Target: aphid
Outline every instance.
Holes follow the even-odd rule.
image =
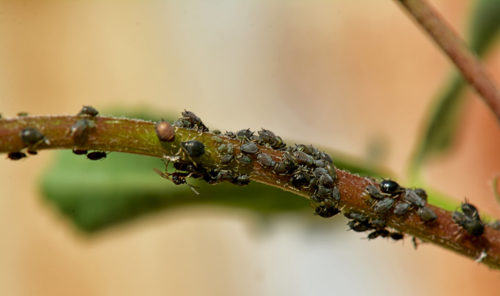
[[[193,113],[193,112],[185,110],[185,111],[181,113],[183,117],[183,119],[187,120],[192,125],[189,127],[193,128],[196,127],[199,131],[206,132],[210,131],[209,130],[203,123],[200,118]]]
[[[411,205],[405,202],[398,202],[398,204],[397,202],[393,211],[394,214],[397,215],[401,216],[405,215],[408,211]]]
[[[32,155],[36,155],[39,153],[35,150],[32,150],[28,149],[27,152],[28,154]]]
[[[473,214],[471,218],[467,215],[463,213],[456,211],[455,210],[452,214],[452,218],[455,223],[459,225],[467,231],[470,235],[477,236],[481,236],[484,232],[484,225],[480,219],[479,215],[475,216],[473,212],[468,211],[468,214]],[[463,211],[463,206],[462,209]]]
[[[239,155],[238,153],[237,160],[244,165],[250,165],[252,163],[252,159],[248,156],[244,154],[240,153]]]
[[[381,218],[375,218],[370,221],[370,224],[374,227],[372,228],[380,229],[385,228],[386,224],[386,220]]]
[[[319,178],[319,184],[323,185],[324,186],[329,188],[333,187],[333,179],[330,175],[326,174],[322,174]]]
[[[324,218],[329,218],[334,216],[341,212],[340,211],[338,208],[332,206],[326,205],[318,205],[315,209],[315,213],[320,216]]]
[[[231,170],[220,170],[217,175],[216,179],[218,180],[216,181],[232,181],[234,178],[233,174]]]
[[[254,154],[258,152],[259,150],[258,146],[253,142],[248,142],[248,143],[241,145],[240,150],[244,153],[250,154]]]
[[[196,140],[189,140],[191,141],[181,142],[181,145],[190,157],[198,157],[202,156],[205,152],[205,145],[202,143]]]
[[[427,196],[428,198],[426,191],[424,189],[420,188],[417,188],[413,190],[414,192],[424,200],[427,201]]]
[[[374,239],[380,236],[384,238],[388,236],[389,236],[390,232],[388,230],[384,229],[379,229],[370,233],[367,238],[370,240]]]
[[[381,192],[389,194],[393,196],[403,192],[402,188],[400,186],[397,182],[390,180],[383,180],[380,184],[380,188]]]
[[[91,160],[98,160],[104,158],[106,158],[107,154],[106,152],[99,151],[95,151],[87,154],[87,158]]]
[[[296,160],[297,163],[301,165],[310,166],[314,163],[314,158],[308,154],[304,152],[300,151],[297,151],[293,152],[293,155]]]
[[[324,168],[315,168],[313,171],[313,175],[317,178],[319,179],[322,175],[328,174],[328,171]]]
[[[220,135],[221,133],[221,131],[217,129],[213,129],[215,130],[212,130],[212,133],[216,135]]]
[[[76,155],[85,155],[89,152],[88,151],[84,149],[79,149],[75,148],[71,150],[73,151],[72,152]]]
[[[155,125],[155,129],[158,139],[163,142],[169,142],[173,141],[175,137],[175,133],[174,128],[169,122],[163,120],[158,122]]]
[[[464,229],[470,234],[474,236],[481,236],[484,232],[484,224],[479,220],[472,220],[465,224]]]
[[[425,200],[421,197],[414,191],[410,189],[408,189],[405,191],[404,198],[405,200],[411,204],[412,204],[420,208],[424,207],[426,204],[426,200]]]
[[[283,174],[287,172],[287,166],[285,162],[285,161],[281,160],[283,161],[276,162],[275,167],[274,165],[273,171],[277,174]]]
[[[466,201],[461,204],[461,208],[463,213],[469,218],[473,219],[477,219],[479,218],[479,214],[477,208],[471,204]]]
[[[225,131],[227,132],[223,135],[229,138],[234,139],[236,138],[236,134],[235,133],[230,131]]]
[[[391,209],[394,204],[394,199],[390,198],[384,198],[384,199],[377,202],[374,207],[374,211],[377,213],[382,214],[386,213]]]
[[[8,158],[12,160],[17,160],[27,157],[27,155],[26,154],[22,152],[16,151],[17,152],[12,152],[8,153]]]
[[[371,184],[366,187],[366,191],[368,192],[371,197],[371,198],[379,200],[384,199],[386,196],[383,195],[375,185],[371,185]]]
[[[404,238],[404,234],[403,233],[395,232],[391,232],[390,235],[391,239],[396,240],[394,241],[400,240]]]
[[[321,168],[323,168],[327,166],[327,162],[325,160],[319,159],[321,160],[314,160],[314,166]]]
[[[333,164],[333,161],[330,155],[324,152],[319,152],[319,158],[326,161],[327,162],[331,164]]]
[[[257,160],[260,165],[267,168],[272,168],[275,166],[275,162],[270,155],[263,153],[259,153],[257,156]]]
[[[243,129],[238,131],[237,130],[236,137],[242,140],[250,140],[252,137],[254,132],[253,132],[249,129]]]
[[[211,139],[218,143],[222,143],[223,141],[221,137],[217,136],[212,136]]]
[[[91,106],[83,106],[79,113],[78,112],[77,116],[86,116],[93,117],[97,116],[99,112],[93,107]]]
[[[221,156],[221,162],[222,164],[226,164],[230,163],[233,159],[235,157],[231,154],[224,154],[226,155]]]
[[[317,189],[311,198],[316,201],[322,201],[326,199],[330,199],[332,195],[332,190],[321,185],[319,185]]]
[[[367,222],[369,220],[368,216],[365,215],[361,213],[353,212],[351,212],[344,214],[344,216],[349,219],[355,220],[355,221],[363,223],[363,222]]]
[[[430,222],[435,220],[437,219],[437,215],[435,214],[433,210],[427,207],[422,207],[418,209],[417,213],[422,221],[426,222]]]
[[[87,142],[88,136],[91,130],[94,126],[94,124],[90,121],[86,119],[80,119],[75,122],[70,129],[70,134],[72,137],[75,145],[78,146],[82,146]]]
[[[361,222],[353,220],[347,223],[350,229],[356,232],[362,232],[367,231],[373,229],[369,224],[365,222]]]
[[[241,186],[249,184],[250,180],[250,177],[248,175],[244,174],[238,176],[232,180],[232,183],[237,185],[241,185]]]
[[[259,143],[268,145],[275,149],[282,149],[286,147],[286,145],[280,137],[275,135],[272,131],[264,129],[261,129],[258,133],[258,139]]]
[[[339,189],[336,187],[335,186],[332,190],[332,193],[331,200],[335,202],[339,202],[341,198]]]
[[[27,146],[31,147],[35,147],[37,146],[43,141],[47,142],[44,135],[37,129],[35,128],[26,128],[20,131],[20,137],[23,143]]]
[[[300,188],[305,185],[309,184],[310,180],[310,176],[305,172],[301,171],[299,171],[292,175],[290,181],[293,187]]]

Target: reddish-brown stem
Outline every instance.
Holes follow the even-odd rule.
[[[479,60],[470,52],[465,43],[451,28],[444,20],[435,9],[434,9],[424,0],[394,0],[401,4],[417,22],[430,36],[434,41],[448,56],[457,67],[465,79],[471,85],[472,85],[500,121],[500,93],[495,83],[488,73],[484,70]]]
[[[95,128],[89,136],[84,148],[89,149],[123,152],[141,154],[156,157],[178,154],[180,142],[195,139],[203,142],[207,148],[205,155],[196,160],[201,166],[214,168],[220,166],[220,158],[216,148],[222,143],[231,143],[235,145],[235,153],[239,152],[239,141],[221,136],[217,137],[210,133],[202,133],[188,129],[176,128],[175,133],[175,141],[168,143],[160,143],[156,135],[154,122],[121,118],[103,117],[96,117],[95,122]],[[390,214],[386,216],[388,226],[400,231],[419,238],[424,241],[433,243],[472,258],[478,258],[483,254],[483,258],[481,262],[489,266],[500,269],[500,232],[487,226],[484,234],[479,237],[470,236],[451,219],[451,212],[429,205],[432,210],[437,214],[437,220],[432,223],[424,223],[414,211],[403,217]],[[19,133],[23,128],[30,127],[39,129],[50,142],[42,144],[36,149],[65,149],[74,147],[74,141],[69,132],[73,124],[78,120],[78,116],[32,116],[9,119],[0,119],[0,153],[24,150],[25,146],[20,139]],[[379,216],[372,208],[373,202],[370,197],[366,194],[365,189],[368,184],[376,184],[373,180],[355,175],[345,171],[337,169],[338,180],[337,185],[341,193],[340,207],[344,212],[349,211],[362,212],[371,217]],[[262,167],[256,160],[248,167],[235,162],[230,169],[244,171],[250,175],[253,180],[283,189],[310,199],[310,193],[306,190],[298,190],[289,184],[289,176],[276,175],[271,169]],[[268,154],[275,160],[283,158],[283,152],[260,146],[260,152]]]

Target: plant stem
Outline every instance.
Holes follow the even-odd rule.
[[[496,116],[500,124],[500,93],[495,83],[488,73],[484,70],[479,60],[470,52],[465,43],[451,28],[439,14],[436,10],[429,5],[425,0],[394,0],[401,4],[407,11],[428,34],[435,42],[448,56],[457,67],[465,79],[471,85],[472,85]]]
[[[171,142],[160,142],[155,131],[155,123],[141,120],[107,117],[95,117],[95,128],[89,136],[85,145],[78,149],[87,149],[141,154],[160,158],[166,155],[179,155],[180,143],[186,141],[196,139],[205,145],[206,153],[195,160],[200,166],[211,168],[220,167],[220,157],[216,148],[222,143],[232,143],[235,147],[235,154],[239,153],[240,141],[222,136],[215,137],[213,133],[203,133],[193,130],[175,127],[175,140]],[[429,205],[438,217],[434,223],[424,223],[414,211],[403,217],[392,214],[386,215],[387,225],[399,231],[416,237],[424,241],[433,243],[472,258],[479,258],[481,254],[486,255],[481,262],[491,267],[500,269],[500,232],[490,227],[486,227],[484,234],[479,237],[473,237],[466,234],[451,218],[451,212]],[[76,116],[29,116],[9,119],[0,119],[0,153],[20,151],[25,147],[19,136],[22,129],[29,127],[39,129],[49,141],[41,144],[37,149],[70,149],[74,147],[74,141],[69,130],[80,117]],[[367,185],[376,183],[372,179],[358,176],[342,170],[336,169],[338,179],[336,186],[340,189],[341,197],[339,205],[343,212],[355,211],[363,213],[371,217],[379,216],[374,210],[366,191]],[[310,198],[310,193],[306,190],[298,190],[289,184],[290,176],[277,175],[272,169],[265,168],[255,161],[249,166],[242,165],[236,161],[229,169],[244,171],[255,181],[277,187],[289,191],[306,198]],[[259,152],[269,154],[276,162],[282,158],[284,152],[259,145]]]

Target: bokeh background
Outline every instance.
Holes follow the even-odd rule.
[[[404,185],[409,160],[416,145],[427,113],[453,66],[392,0],[362,1],[261,1],[199,0],[177,1],[55,1],[0,1],[0,111],[7,118],[22,110],[35,114],[75,114],[85,103],[101,109],[116,107],[134,109],[148,108],[171,113],[188,109],[198,114],[209,126],[223,129],[268,128],[292,142],[313,143],[368,160],[374,160],[373,150],[378,151],[376,160],[392,171]],[[293,215],[281,215],[265,221],[256,213],[239,209],[192,207],[151,215],[92,237],[82,234],[41,198],[39,186],[41,175],[55,155],[45,151],[20,163],[0,159],[0,295],[303,295],[320,294],[361,295],[498,295],[500,273],[433,245],[422,245],[415,252],[409,239],[396,243],[384,240],[366,241],[362,235],[347,232],[343,216],[322,223],[321,231]],[[454,151],[426,166],[425,179],[431,186],[461,201],[465,197],[490,214],[500,217],[500,207],[494,198],[490,182],[500,171],[500,131],[492,114],[470,89]],[[473,1],[433,0],[434,4],[458,32],[463,34]],[[500,82],[500,49],[496,45],[484,59],[488,70]]]

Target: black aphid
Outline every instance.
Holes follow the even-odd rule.
[[[304,152],[300,151],[297,151],[293,152],[293,155],[296,160],[297,163],[301,165],[310,166],[314,163],[314,158],[308,154]]]
[[[88,151],[84,149],[79,149],[75,148],[71,150],[73,151],[72,152],[76,155],[85,155],[89,152]]]
[[[250,177],[247,175],[243,174],[238,176],[232,180],[232,183],[237,185],[241,185],[241,186],[249,184],[250,180]]]
[[[406,214],[408,211],[411,205],[405,202],[397,202],[395,206],[393,212],[396,215],[402,216]]]
[[[352,220],[347,223],[347,224],[351,230],[355,231],[356,232],[364,232],[373,229],[370,224],[369,224],[365,222],[361,222],[353,220]]]
[[[253,132],[249,129],[243,129],[238,131],[237,130],[236,137],[242,140],[250,140],[252,137],[254,132]]]
[[[93,122],[90,121],[86,119],[80,119],[75,122],[70,129],[70,133],[76,146],[82,146],[87,142],[88,136],[91,130],[94,126]]]
[[[386,227],[386,220],[382,218],[375,218],[370,221],[370,224],[374,227],[372,228],[381,229]]]
[[[230,170],[220,170],[217,175],[216,179],[218,180],[216,181],[232,181],[234,179],[233,172]]]
[[[98,151],[93,151],[95,152],[91,152],[86,155],[88,159],[93,160],[99,160],[107,157],[107,153],[106,152]]]
[[[183,148],[187,153],[190,157],[198,157],[202,156],[205,152],[205,145],[202,143],[196,140],[189,140],[191,141],[182,142],[181,144]]]
[[[267,168],[272,168],[275,166],[275,162],[270,155],[263,153],[259,153],[257,156],[257,160],[260,165]]]
[[[403,233],[395,232],[391,232],[390,235],[391,239],[396,240],[394,241],[400,240],[404,238],[404,234]]]
[[[374,211],[379,214],[383,214],[388,212],[392,207],[394,204],[394,199],[390,198],[384,198],[384,199],[377,202],[374,207]]]
[[[367,238],[370,240],[374,239],[380,236],[384,238],[390,235],[390,232],[388,230],[384,229],[379,229],[370,233]]]
[[[38,129],[29,127],[24,129],[20,131],[20,137],[23,143],[27,146],[31,147],[35,147],[45,140],[45,137]]]
[[[328,205],[318,205],[315,209],[315,213],[320,216],[324,218],[329,218],[334,216],[341,212],[340,211],[338,208]]]
[[[426,204],[426,200],[424,199],[420,196],[413,190],[409,189],[406,189],[405,192],[404,196],[404,200],[405,200],[411,204],[412,204],[420,208],[424,207]]]
[[[258,152],[259,150],[258,146],[253,142],[248,142],[248,143],[241,145],[240,150],[245,153],[250,154],[254,154]]]
[[[367,191],[371,198],[379,200],[384,199],[386,196],[382,194],[376,186],[371,184],[366,187],[366,191]]]
[[[350,213],[345,213],[344,215],[346,218],[354,220],[358,222],[367,222],[369,219],[369,217],[361,213],[353,212],[348,212]]]
[[[181,113],[183,117],[183,119],[188,121],[190,124],[191,125],[190,128],[196,128],[200,131],[204,132],[208,132],[209,130],[204,124],[199,117],[194,114],[193,112],[185,110],[185,111]]]
[[[437,219],[437,215],[435,214],[433,210],[427,207],[420,207],[417,212],[421,220],[425,222],[431,222]]]
[[[27,155],[26,154],[22,152],[16,151],[17,152],[12,152],[8,153],[8,158],[12,160],[17,160],[27,157]]]
[[[93,107],[91,106],[83,106],[79,113],[76,115],[81,116],[86,116],[93,117],[97,116],[99,112]]]

